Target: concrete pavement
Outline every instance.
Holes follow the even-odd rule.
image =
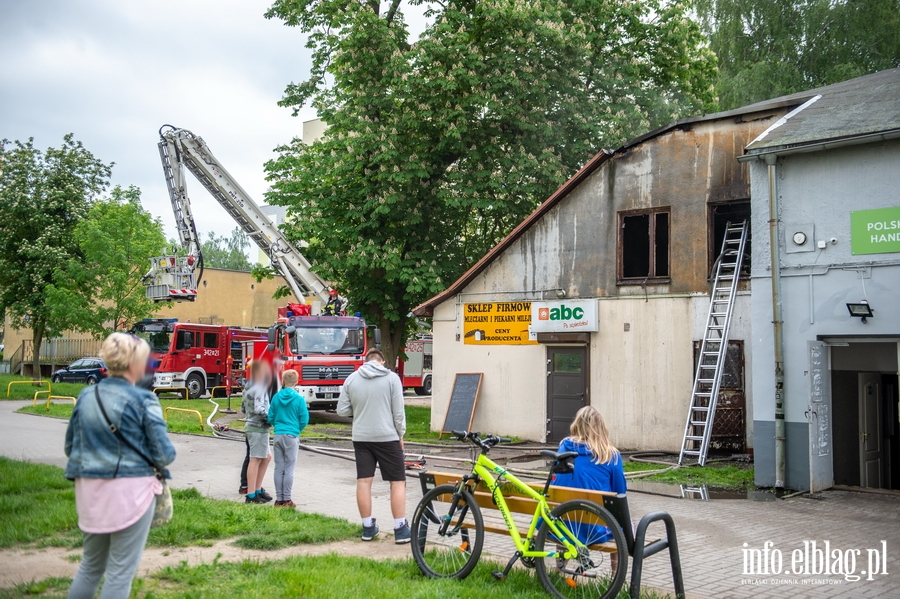
[[[676,521],[686,588],[691,596],[715,598],[774,597],[850,597],[871,598],[900,596],[900,497],[829,490],[815,499],[802,497],[781,501],[716,500],[705,502],[629,493],[629,502],[634,520],[651,511],[667,510]],[[209,497],[237,500],[238,474],[244,451],[243,443],[182,435],[172,435],[179,455],[172,467],[174,488],[195,487]],[[356,520],[354,463],[308,452],[300,452],[293,498],[300,509]],[[13,413],[27,401],[0,401],[0,456],[64,466],[63,444],[66,421]],[[854,565],[854,576],[835,575],[793,574],[745,573],[745,558],[751,550],[767,550],[768,561],[777,567],[776,550],[780,552],[782,569],[790,570],[793,564],[801,569],[806,558],[805,541],[812,557],[812,540],[819,551],[828,540],[833,563],[840,549],[842,570]],[[644,584],[662,589],[672,589],[667,557],[658,554],[644,564]],[[376,479],[374,513],[385,531],[390,529],[391,517],[388,504],[388,485]],[[409,517],[420,496],[417,481],[410,480],[408,496]],[[869,549],[872,557],[886,555],[886,567],[879,565],[878,574],[869,574]],[[271,473],[267,474],[267,489],[274,490]],[[501,546],[499,537],[490,541],[489,548]],[[508,555],[513,546],[505,541]]]

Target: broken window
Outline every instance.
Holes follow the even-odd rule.
[[[620,214],[620,233],[619,246],[620,250],[619,273],[619,280],[632,279],[636,281],[669,277],[669,209],[658,209],[648,211],[624,213]]]
[[[749,222],[751,213],[749,200],[741,200],[724,203],[709,205],[709,229],[710,233],[709,244],[709,276],[712,276],[713,268],[720,253],[728,224],[738,225],[745,220]],[[744,258],[741,270],[741,277],[750,277],[750,267],[751,232],[749,229]]]

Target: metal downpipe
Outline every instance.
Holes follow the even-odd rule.
[[[775,488],[784,488],[786,468],[785,436],[784,387],[783,322],[782,299],[781,293],[780,270],[778,202],[776,191],[776,155],[772,154],[764,156],[768,169],[769,213],[769,239],[771,264],[775,375]]]

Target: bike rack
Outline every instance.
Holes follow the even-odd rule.
[[[201,431],[205,430],[201,413],[197,410],[180,408],[174,407],[166,407],[164,410],[164,419],[167,423],[168,419],[168,411],[174,411],[191,413],[196,415],[200,424]]]
[[[52,394],[52,391],[48,390],[40,390],[35,392],[33,400],[33,404],[32,407],[35,407],[39,395],[44,394]]]
[[[32,385],[46,385],[48,392],[51,388],[50,382],[49,382],[42,379],[38,380],[27,380],[13,381],[8,384],[7,391],[7,398],[11,397],[10,396],[11,388],[14,385],[19,385],[23,384]]]
[[[221,397],[229,397],[233,392],[234,387],[224,386],[215,386],[210,389],[210,398],[216,398],[216,390],[221,389],[225,390],[225,395]]]
[[[659,511],[647,514],[639,521],[636,531],[632,532],[630,512],[625,493],[614,497],[604,496],[603,501],[604,506],[620,524],[626,539],[628,551],[632,558],[632,568],[630,586],[630,595],[632,599],[639,599],[643,563],[646,558],[668,549],[676,599],[685,599],[684,585],[674,520],[667,512]],[[665,524],[666,536],[645,545],[647,530],[650,524],[661,521]]]
[[[163,394],[172,393],[177,393],[184,396],[180,398],[188,401],[189,397],[189,390],[185,387],[157,387],[153,389],[153,393],[159,396]]]
[[[49,395],[47,399],[46,407],[46,411],[50,411],[51,400],[55,399],[59,399],[72,400],[73,404],[73,409],[77,402],[77,398],[70,396],[57,396]]]

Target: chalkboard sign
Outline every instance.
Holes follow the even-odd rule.
[[[441,434],[449,433],[453,430],[466,431],[470,430],[474,416],[474,412],[482,380],[483,373],[457,373],[455,379],[447,412]]]

